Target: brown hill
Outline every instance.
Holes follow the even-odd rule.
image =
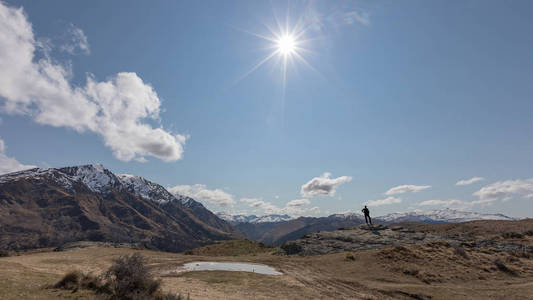
[[[180,201],[171,195],[159,185],[151,183],[156,188],[149,191],[160,191],[157,197],[131,189],[124,181],[100,165],[85,166],[56,169],[34,169],[0,176],[0,249],[21,249],[59,246],[67,242],[83,240],[133,243],[141,247],[176,252],[230,238],[234,231],[230,225],[221,220],[217,220],[207,213],[197,216]]]

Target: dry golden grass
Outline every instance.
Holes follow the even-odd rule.
[[[273,251],[273,248],[260,243],[248,240],[230,240],[228,241],[221,241],[214,244],[201,247],[190,250],[185,252],[185,254],[192,255],[215,256],[229,256],[252,255]]]
[[[172,274],[172,270],[185,262],[214,260],[213,257],[176,254],[142,250],[103,248],[96,248],[59,252],[44,252],[12,257],[0,258],[0,299],[89,299],[93,294],[88,291],[81,290],[74,292],[42,288],[57,282],[67,271],[78,270],[87,273],[99,274],[109,267],[113,259],[125,254],[140,252],[149,258],[148,262],[155,275],[159,275],[163,283],[163,290],[189,295],[193,299],[345,299],[429,298],[438,299],[486,299],[491,298],[522,299],[533,293],[533,259],[519,258],[506,254],[466,250],[467,258],[454,252],[454,248],[441,244],[435,243],[426,245],[390,248],[377,251],[363,251],[354,253],[355,260],[346,260],[344,253],[306,257],[295,257],[279,256],[266,253],[247,256],[219,256],[215,260],[262,263],[270,265],[283,272],[284,276],[272,276],[241,272],[207,271]],[[494,261],[499,258],[508,268],[517,271],[518,277],[499,270]]]

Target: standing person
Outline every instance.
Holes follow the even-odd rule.
[[[363,214],[364,212],[365,220],[366,224],[368,224],[372,225],[371,218],[369,212],[369,210],[366,205],[365,205],[363,209],[362,210]]]

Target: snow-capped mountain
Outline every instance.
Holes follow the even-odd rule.
[[[59,168],[35,168],[3,175],[0,176],[0,183],[17,181],[21,179],[50,180],[57,183],[64,188],[69,190],[73,190],[76,184],[83,184],[91,191],[97,193],[104,193],[112,188],[123,188],[132,193],[149,200],[162,204],[177,200],[187,207],[191,207],[201,205],[200,203],[189,197],[168,192],[164,187],[139,176],[127,174],[114,174],[100,164],[92,164],[78,166]]]
[[[334,214],[327,217],[330,218],[334,218],[348,220],[364,220],[364,216],[362,214],[358,213],[350,212],[346,212],[348,213],[344,213]]]
[[[193,214],[208,224],[217,228],[224,228],[224,231],[228,231],[230,227],[219,219],[211,212],[200,203],[189,197],[177,194],[173,194],[169,192],[162,186],[139,176],[128,174],[115,174],[110,171],[100,164],[93,164],[58,168],[35,168],[3,175],[0,176],[0,183],[15,182],[21,180],[30,180],[43,183],[44,182],[52,183],[72,192],[76,193],[76,187],[83,187],[94,193],[105,194],[114,189],[126,191],[163,206],[169,203],[179,203],[184,207],[188,208]]]
[[[509,217],[502,214],[486,214],[474,212],[462,211],[447,208],[441,210],[419,211],[400,213],[394,213],[374,218],[378,221],[389,223],[398,222],[412,221],[428,223],[455,223],[479,220],[516,220],[515,218]]]
[[[253,224],[264,223],[276,223],[288,221],[294,219],[294,217],[287,215],[283,215],[273,214],[260,216],[252,215],[232,215],[228,213],[224,212],[217,212],[217,216],[233,224],[240,223],[249,223]]]
[[[20,249],[39,247],[55,247],[66,242],[82,240],[137,243],[141,246],[169,251],[180,251],[216,240],[227,239],[241,234],[227,222],[219,218],[194,199],[179,195],[172,195],[162,186],[138,176],[113,173],[99,164],[58,168],[36,168],[0,176],[0,227],[2,231],[0,242],[0,249]]]
[[[166,190],[165,188],[158,184],[156,184],[141,177],[133,175],[127,174],[118,174],[117,176],[128,191],[140,196],[146,199],[151,199],[154,201],[161,203],[166,203],[171,201],[180,200]]]
[[[121,183],[119,178],[99,164],[72,167],[56,168],[35,168],[17,172],[5,174],[0,176],[0,183],[13,182],[23,179],[44,180],[50,180],[57,183],[64,188],[70,190],[74,189],[74,184],[83,184],[90,190],[94,192],[101,193],[112,187],[119,185]]]

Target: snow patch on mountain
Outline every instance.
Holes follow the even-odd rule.
[[[276,222],[283,222],[291,220],[295,218],[295,217],[287,215],[283,215],[273,214],[260,216],[252,215],[247,215],[237,214],[233,215],[225,212],[219,212],[215,214],[221,218],[231,223],[250,223],[255,224],[259,223]]]
[[[92,192],[102,192],[106,189],[119,183],[118,179],[110,171],[106,169],[100,164],[93,164],[91,165],[86,165],[73,167],[55,168],[36,168],[7,174],[0,176],[0,183],[15,181],[26,179],[42,180],[46,179],[51,180],[57,183],[61,186],[69,190],[73,188],[73,183],[80,182],[87,186]]]
[[[90,190],[97,193],[103,193],[113,187],[124,188],[128,191],[143,198],[152,200],[161,204],[167,203],[171,201],[180,201],[185,207],[193,207],[201,204],[189,197],[181,195],[174,195],[170,193],[162,186],[156,183],[149,181],[142,177],[128,174],[114,174],[100,164],[92,164],[78,166],[58,168],[37,168],[11,173],[0,175],[0,183],[21,180],[49,180],[54,182],[65,189],[72,190],[75,183],[82,183]]]
[[[454,223],[471,221],[476,220],[518,220],[515,218],[509,217],[502,214],[485,214],[481,213],[456,210],[447,208],[441,210],[419,211],[400,213],[394,213],[383,216],[376,217],[377,220],[388,222],[416,221],[423,222],[433,222]]]

